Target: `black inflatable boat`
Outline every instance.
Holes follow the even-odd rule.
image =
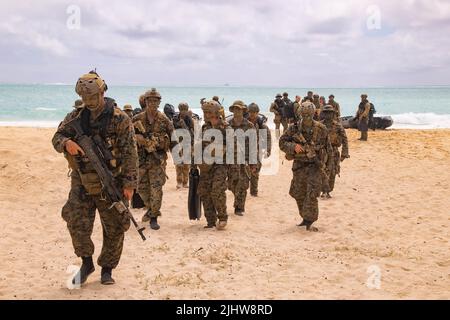
[[[392,126],[393,124],[393,120],[391,116],[375,116],[374,119],[374,128],[377,129],[386,129]],[[357,129],[358,127],[358,122],[355,116],[346,116],[346,117],[341,117],[342,126],[343,125],[345,129]]]

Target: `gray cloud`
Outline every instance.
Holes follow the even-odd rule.
[[[311,86],[357,86],[439,84],[450,82],[450,40],[447,36],[450,31],[450,2],[441,0],[421,0],[377,1],[381,19],[381,29],[369,30],[366,25],[369,14],[367,10],[374,2],[367,0],[330,1],[326,0],[310,1],[293,0],[241,1],[176,0],[162,1],[94,1],[90,0],[68,1],[44,0],[39,2],[6,0],[0,3],[0,59],[3,72],[0,76],[0,82],[72,82],[81,73],[94,66],[112,78],[111,83],[159,83],[179,85],[220,85],[224,83],[248,85]],[[81,30],[70,30],[66,27],[67,7],[73,3],[81,8]]]

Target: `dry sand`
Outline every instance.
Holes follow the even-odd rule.
[[[103,287],[99,282],[100,266],[81,290],[68,290],[66,284],[68,266],[81,263],[74,254],[67,229],[59,214],[70,189],[66,163],[62,155],[55,152],[51,145],[52,129],[10,128],[2,127],[0,133],[0,299],[327,299],[383,299],[450,298],[450,255],[449,251],[450,219],[450,130],[399,130],[370,132],[370,142],[357,142],[357,132],[349,131],[351,159],[344,162],[333,200],[320,201],[319,233],[312,234],[295,227],[299,220],[294,200],[288,196],[292,163],[284,161],[277,176],[261,176],[259,198],[249,198],[246,217],[230,216],[227,231],[203,230],[204,221],[189,222],[186,211],[187,191],[175,191],[175,172],[172,165],[168,166],[169,180],[165,187],[160,231],[146,231],[150,238],[144,244],[133,229],[127,233],[122,261],[114,274],[117,282],[115,286]],[[100,222],[97,218],[93,237],[97,256],[101,245]],[[368,288],[367,281],[376,285],[377,276],[371,273],[378,268],[381,273],[380,289]],[[232,198],[228,192],[228,211],[232,214]],[[142,212],[134,210],[135,217],[140,219]]]

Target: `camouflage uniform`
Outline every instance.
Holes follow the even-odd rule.
[[[271,104],[270,108],[270,112],[274,113],[274,122],[276,129],[276,130],[280,130],[280,124],[284,125],[283,126],[283,131],[286,130],[288,125],[286,119],[284,119],[283,114],[283,110],[282,106],[284,105],[283,101],[281,100],[282,96],[281,94],[277,94],[276,96],[276,100]]]
[[[131,105],[128,104],[124,106],[123,109],[123,110],[130,118],[131,120],[133,117],[133,109]]]
[[[65,143],[70,139],[76,142],[75,132],[68,127],[66,123],[80,116],[85,134],[93,136],[99,134],[113,154],[114,158],[109,165],[116,179],[117,185],[121,188],[135,189],[137,185],[137,158],[136,143],[132,124],[128,116],[116,106],[114,100],[105,97],[106,106],[102,114],[93,121],[90,117],[90,111],[86,108],[79,108],[69,113],[59,126],[52,140],[53,145],[56,151],[65,153],[66,157],[77,160],[76,162],[72,161],[71,186],[68,200],[62,210],[62,217],[67,223],[76,255],[80,257],[88,257],[94,254],[94,245],[91,239],[95,217],[95,210],[98,209],[103,230],[103,244],[101,253],[98,259],[98,264],[105,268],[115,268],[119,262],[123,247],[124,233],[130,226],[129,219],[117,215],[114,210],[109,210],[111,204],[101,196],[101,186],[99,178],[86,156],[71,157],[65,150]]]
[[[286,153],[287,159],[294,160],[293,167],[293,177],[289,194],[296,200],[300,215],[304,220],[311,224],[318,219],[318,198],[320,194],[322,186],[322,179],[321,177],[327,152],[329,152],[330,146],[327,130],[325,126],[319,122],[313,121],[312,129],[308,130],[302,125],[300,121],[290,127],[281,137],[279,142],[280,150]],[[295,150],[296,143],[302,145],[304,152],[296,155]],[[311,110],[311,116],[313,115],[315,106],[308,105]]]
[[[331,152],[328,154],[326,167],[326,171],[328,178],[328,184],[324,190],[321,190],[326,193],[332,192],[334,190],[335,180],[336,175],[340,175],[340,165],[341,159],[347,158],[349,157],[348,142],[347,136],[344,128],[340,122],[336,120],[323,120],[322,122],[327,128],[331,145]],[[337,113],[336,112],[333,106],[325,106],[324,113],[329,112]],[[342,157],[339,149],[342,145]]]
[[[258,155],[265,151],[268,157],[271,153],[271,147],[272,141],[271,136],[271,132],[266,123],[258,119],[254,122],[252,122],[257,132],[258,144]],[[258,162],[256,166],[256,171],[250,174],[250,194],[257,197],[258,191],[259,176],[262,166],[261,160],[258,156]],[[266,140],[266,144],[267,150],[261,150],[261,143],[259,134],[259,130],[266,130],[267,134]],[[255,104],[249,104],[249,111],[259,112],[259,107]]]
[[[135,128],[136,134],[140,134],[144,136],[146,142],[142,143],[138,142],[139,168],[139,181],[138,192],[145,204],[148,210],[146,214],[147,218],[156,218],[161,215],[161,209],[163,193],[163,187],[167,178],[166,174],[167,154],[171,146],[171,136],[174,129],[170,120],[160,111],[156,111],[156,115],[151,124],[147,111],[143,112],[133,117],[133,123]]]
[[[192,144],[194,137],[194,125],[192,117],[188,112],[185,117],[182,117],[180,112],[178,115],[174,116],[173,123],[175,129],[183,129],[188,130],[191,134]],[[176,164],[177,188],[180,188],[181,186],[186,187],[188,186],[190,164]],[[180,103],[179,107],[179,111],[187,111],[190,109],[186,103]],[[179,155],[182,156],[182,154]]]
[[[228,220],[226,201],[226,193],[227,185],[226,183],[228,171],[225,162],[225,153],[224,155],[222,163],[215,163],[209,164],[203,163],[199,165],[200,172],[200,176],[198,188],[198,194],[200,195],[203,206],[206,219],[209,227],[215,226],[218,220],[224,222]],[[226,137],[226,129],[229,127],[225,120],[220,119],[218,126],[213,126],[208,120],[202,127],[202,131],[203,135],[208,129],[216,129],[222,132],[223,137]],[[214,109],[218,116],[220,113],[220,105],[215,102],[209,101],[202,105],[203,110]],[[208,141],[202,141],[202,151],[213,142]],[[224,150],[225,152],[226,143],[224,138]]]
[[[250,185],[250,171],[247,164],[237,164],[237,153],[239,152],[237,144],[237,138],[234,139],[234,159],[233,164],[229,164],[228,169],[228,188],[233,194],[235,198],[234,203],[235,212],[240,213],[245,212],[245,203],[247,195],[247,191]],[[250,129],[254,129],[254,126],[251,122],[244,118],[241,124],[237,125],[234,119],[231,120],[229,124],[232,129],[236,130],[240,129],[245,132]],[[230,107],[230,111],[233,112],[234,108],[239,108],[246,112],[248,107],[241,101],[237,101]],[[245,152],[245,160],[248,164],[249,156],[248,139],[246,141],[243,152]]]
[[[369,115],[371,106],[369,101],[367,99],[367,95],[363,94],[362,96],[361,94],[362,102],[359,104],[357,112],[356,117],[358,120],[358,129],[361,133],[361,137],[359,140],[367,141],[368,137],[369,121]]]
[[[333,108],[335,112],[335,119],[338,120],[340,119],[341,115],[340,107],[339,103],[334,100],[329,100],[328,103],[329,106],[330,104]],[[334,99],[334,96],[333,97]]]

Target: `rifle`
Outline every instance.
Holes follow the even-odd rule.
[[[110,209],[114,208],[119,215],[127,215],[130,219],[144,242],[146,238],[143,233],[144,227],[139,227],[128,207],[128,202],[124,201],[122,193],[117,187],[114,181],[114,178],[105,161],[111,157],[109,151],[103,144],[99,136],[92,138],[84,134],[79,118],[76,118],[66,124],[66,125],[74,130],[76,134],[75,139],[82,149],[94,168],[100,179],[103,191],[107,199],[111,204]],[[100,145],[97,143],[101,141]]]

